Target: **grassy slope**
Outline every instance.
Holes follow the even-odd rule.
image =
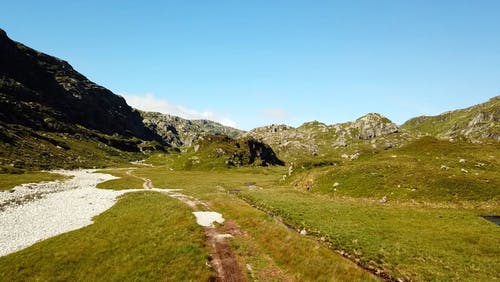
[[[424,137],[401,148],[369,155],[365,155],[355,161],[345,161],[336,166],[309,170],[298,170],[291,178],[290,183],[301,191],[310,188],[312,192],[318,192],[340,196],[380,198],[386,196],[391,200],[410,200],[428,202],[451,202],[458,203],[466,201],[489,202],[499,204],[500,197],[500,143],[486,144],[475,144],[464,142],[452,143],[435,139],[430,137]]]
[[[500,155],[499,144],[452,143],[425,137],[401,148],[375,153],[364,153],[358,160],[337,162],[335,166],[296,168],[289,181],[277,188],[243,192],[244,197],[250,202],[282,217],[293,226],[310,230],[318,237],[325,237],[336,249],[346,251],[364,264],[384,269],[393,276],[422,281],[429,280],[461,280],[484,281],[498,276],[500,250],[499,227],[479,217],[485,214],[500,214]],[[378,200],[387,195],[388,203],[382,206]],[[440,169],[443,164],[449,169]]]
[[[454,127],[460,130],[466,128],[467,128],[469,122],[479,113],[494,114],[498,115],[500,106],[500,97],[496,97],[491,99],[487,102],[464,109],[447,112],[436,116],[426,116],[413,118],[406,122],[401,127],[401,129],[408,132],[420,134],[426,134],[438,137],[446,137],[451,132]],[[487,130],[490,133],[500,134],[500,128],[497,122],[492,124]],[[471,136],[474,137],[481,137],[479,133],[477,136]],[[485,122],[485,124],[489,124],[491,122]]]
[[[345,251],[365,265],[384,270],[394,277],[418,281],[448,280],[475,281],[490,281],[494,278],[499,279],[500,240],[498,226],[484,220],[473,210],[435,208],[401,205],[397,203],[384,205],[372,200],[332,198],[328,196],[290,190],[286,188],[244,192],[244,196],[252,203],[281,217],[288,223],[299,228],[305,228],[318,238],[322,237],[336,249]]]
[[[8,173],[26,170],[38,170],[42,169],[47,170],[57,168],[65,168],[72,169],[82,167],[90,168],[95,167],[116,166],[120,166],[130,161],[139,159],[145,156],[137,152],[126,152],[106,144],[124,144],[128,142],[139,142],[135,139],[127,139],[115,136],[104,135],[87,129],[78,127],[81,132],[73,134],[37,131],[18,125],[0,125],[0,129],[4,131],[0,137],[0,173],[4,172]]]
[[[176,281],[207,281],[213,274],[206,266],[208,251],[204,246],[204,236],[201,227],[197,226],[189,209],[179,202],[159,193],[148,192],[126,194],[113,208],[96,217],[93,225],[45,240],[19,252],[0,258],[0,281],[94,281],[98,280],[117,281],[157,281],[161,280]]]
[[[52,173],[44,172],[25,172],[27,173],[15,174],[0,174],[0,191],[12,189],[14,187],[26,183],[34,183],[48,181],[61,180],[66,179],[66,176],[61,175]]]
[[[183,193],[192,195],[209,203],[215,211],[221,212],[225,218],[235,223],[243,230],[243,234],[234,238],[233,245],[235,251],[241,262],[240,265],[250,264],[253,270],[253,276],[262,281],[369,281],[377,279],[365,271],[312,240],[287,229],[264,213],[254,209],[237,197],[226,193],[230,190],[239,189],[248,189],[249,184],[259,187],[273,185],[278,176],[283,172],[283,168],[243,168],[219,171],[172,171],[167,168],[145,168],[135,171],[137,175],[152,179],[155,187],[183,189]]]

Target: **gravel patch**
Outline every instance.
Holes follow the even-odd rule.
[[[118,196],[130,191],[118,191],[99,189],[95,188],[98,183],[117,178],[108,174],[92,173],[96,170],[79,170],[77,171],[53,171],[64,175],[73,176],[73,178],[65,181],[57,181],[34,184],[25,184],[14,188],[14,192],[8,191],[0,192],[0,250],[0,257],[22,249],[42,240],[92,224],[92,218],[113,206]]]
[[[193,212],[196,218],[197,223],[201,226],[208,227],[214,227],[213,223],[216,222],[220,224],[224,223],[224,219],[220,213],[208,211],[205,211],[201,212]]]

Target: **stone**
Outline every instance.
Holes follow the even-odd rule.
[[[379,200],[380,204],[381,202],[382,204],[387,203],[388,200],[387,196],[384,196],[383,198]]]

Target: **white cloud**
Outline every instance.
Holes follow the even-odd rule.
[[[200,111],[188,108],[181,105],[176,105],[172,104],[166,100],[157,97],[153,94],[143,94],[139,95],[133,94],[120,93],[125,99],[129,105],[140,110],[158,112],[177,116],[188,119],[205,119],[215,121],[226,126],[236,127],[237,123],[228,117],[209,111]]]
[[[270,119],[279,119],[283,120],[288,118],[290,116],[288,112],[286,110],[278,108],[274,108],[276,109],[267,109],[261,112],[266,117]]]

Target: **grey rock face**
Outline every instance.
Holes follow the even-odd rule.
[[[143,118],[143,123],[152,131],[159,135],[168,143],[175,147],[187,146],[191,146],[202,137],[208,135],[226,135],[232,138],[237,138],[243,135],[244,131],[230,127],[208,120],[189,120],[172,115],[153,112],[145,112],[141,111],[140,113]]]
[[[364,140],[371,139],[378,136],[386,135],[399,132],[398,126],[385,117],[379,114],[374,113],[370,113],[358,119],[353,123],[352,127],[359,130],[359,138]]]

